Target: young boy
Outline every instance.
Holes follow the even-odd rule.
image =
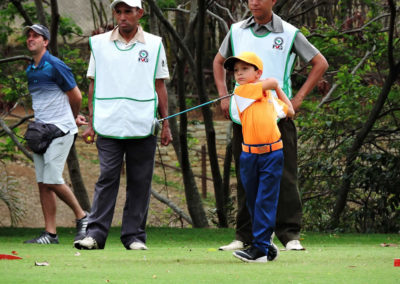
[[[240,159],[240,173],[246,194],[248,208],[250,213],[254,238],[250,248],[236,251],[232,255],[246,262],[266,262],[277,258],[277,250],[273,255],[269,254],[271,236],[274,230],[281,177],[283,168],[283,145],[277,123],[277,118],[294,117],[294,111],[291,103],[274,78],[268,78],[264,80],[259,80],[262,74],[263,66],[261,59],[254,52],[242,52],[237,56],[229,57],[224,63],[225,69],[233,71],[235,79],[239,85],[234,92],[234,99],[236,103],[240,121],[242,125],[243,138],[242,153]],[[279,99],[275,98],[270,90],[275,90]]]

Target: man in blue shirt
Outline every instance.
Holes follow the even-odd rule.
[[[61,137],[54,138],[44,154],[33,153],[37,181],[45,224],[45,231],[38,237],[24,242],[26,243],[49,244],[58,244],[58,239],[56,231],[56,195],[72,209],[76,217],[77,233],[74,240],[83,238],[86,232],[87,220],[86,212],[82,210],[76,198],[71,190],[64,182],[62,174],[69,151],[74,141],[74,136],[78,131],[77,125],[85,124],[83,118],[78,115],[82,97],[70,68],[63,62],[49,53],[47,49],[50,39],[50,32],[44,25],[35,24],[25,28],[27,47],[32,56],[33,60],[26,70],[29,91],[32,97],[32,105],[36,122],[55,125],[62,132]]]

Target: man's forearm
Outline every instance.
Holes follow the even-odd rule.
[[[217,88],[218,93],[220,97],[223,96],[227,95],[228,93],[226,82],[226,72],[223,66],[224,61],[225,59],[221,54],[217,53],[213,62],[213,71],[215,84]]]
[[[312,90],[316,85],[323,75],[328,68],[328,64],[325,58],[322,54],[317,54],[311,61],[312,68],[305,82],[292,100],[293,107],[295,111],[298,111],[302,103],[305,98]]]
[[[88,124],[91,128],[92,127],[93,115],[93,98],[94,84],[94,80],[92,79],[90,79],[88,94],[88,108],[89,112],[88,117]]]
[[[67,96],[68,96],[70,105],[74,117],[75,119],[78,115],[80,110],[81,102],[82,98],[81,93],[78,87],[77,86],[75,87],[69,91],[66,92]]]
[[[158,96],[159,103],[158,107],[158,111],[162,119],[168,116],[168,97],[166,87],[163,79],[156,79],[155,86],[156,88],[156,92]]]

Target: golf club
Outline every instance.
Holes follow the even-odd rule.
[[[157,136],[160,128],[160,123],[163,121],[182,114],[188,112],[205,106],[209,104],[211,104],[223,99],[231,97],[234,94],[230,94],[223,96],[207,102],[191,108],[185,110],[166,117],[164,118],[159,119],[155,118],[153,122],[152,129],[152,135]]]

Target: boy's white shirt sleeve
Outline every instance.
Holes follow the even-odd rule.
[[[263,97],[262,83],[250,83],[248,84],[240,85],[235,89],[234,94],[235,101],[238,109],[240,113],[241,113],[255,102]]]
[[[234,96],[236,103],[237,106],[240,113],[241,113],[256,101],[257,100],[242,97],[238,95],[235,94]]]
[[[286,118],[287,114],[287,110],[288,108],[286,104],[278,99],[274,98],[276,97],[271,96],[270,99],[271,99],[277,114],[277,116],[279,119]]]

